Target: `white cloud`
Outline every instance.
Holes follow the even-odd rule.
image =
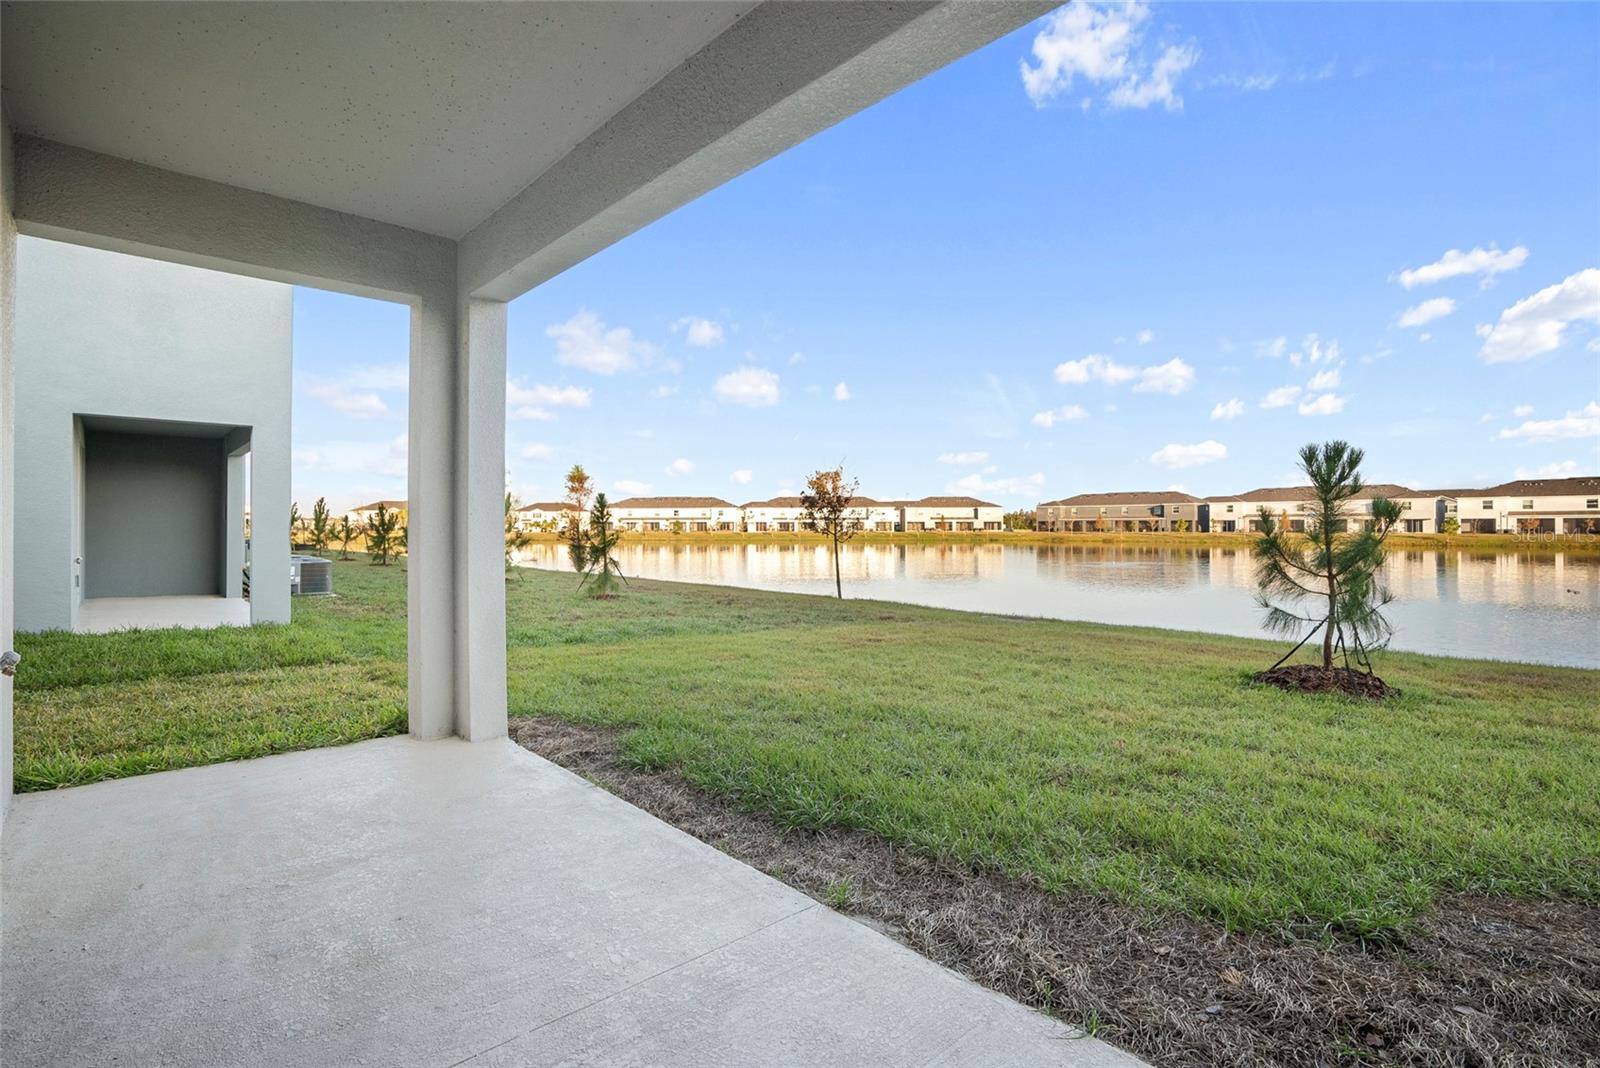
[[[772,371],[753,367],[744,367],[717,378],[714,389],[717,398],[727,403],[756,408],[776,405],[780,399],[779,376]]]
[[[1286,353],[1288,342],[1286,337],[1279,336],[1274,338],[1260,340],[1256,344],[1256,355],[1271,358],[1280,358]]]
[[[1336,388],[1340,385],[1341,375],[1340,369],[1336,367],[1322,370],[1315,374],[1308,383],[1306,389],[1310,392],[1321,392]]]
[[[1493,363],[1525,360],[1557,348],[1563,343],[1566,327],[1573,322],[1600,323],[1600,268],[1590,268],[1579,272],[1516,303],[1502,313],[1497,325],[1479,325],[1477,334],[1485,340],[1480,354],[1488,362]]]
[[[846,383],[841,381],[834,386],[833,394],[835,401],[846,401],[850,400],[851,396],[849,389]]]
[[[1260,406],[1265,409],[1271,409],[1289,406],[1297,400],[1301,393],[1301,387],[1294,385],[1285,385],[1269,392],[1260,402]]]
[[[1545,420],[1529,420],[1517,426],[1502,429],[1497,436],[1502,439],[1519,439],[1534,442],[1600,436],[1600,403],[1590,402],[1581,409],[1567,412],[1562,418]]]
[[[1488,278],[1496,274],[1517,269],[1527,260],[1528,249],[1522,245],[1503,252],[1494,243],[1487,248],[1476,247],[1466,252],[1451,248],[1435,262],[1418,267],[1401,271],[1395,276],[1403,287],[1408,289],[1463,275],[1483,275]]]
[[[694,470],[695,466],[692,461],[682,457],[675,459],[664,468],[665,473],[676,476],[691,474]]]
[[[1203,442],[1192,444],[1169,444],[1158,450],[1150,456],[1150,462],[1156,466],[1172,469],[1188,468],[1222,460],[1228,455],[1226,446],[1214,440],[1208,440]]]
[[[672,326],[672,332],[686,331],[686,340],[689,345],[697,347],[711,347],[721,344],[725,339],[725,331],[723,325],[716,321],[698,317],[689,316],[678,319]]]
[[[803,363],[805,358],[803,352],[795,351],[789,356],[787,361],[788,365],[793,366]]]
[[[1066,405],[1059,408],[1038,412],[1032,418],[1032,424],[1048,429],[1061,422],[1073,421],[1086,417],[1086,411],[1079,405]]]
[[[1173,395],[1181,394],[1193,385],[1195,378],[1195,369],[1180,358],[1175,358],[1164,364],[1148,367],[1141,370],[1137,384],[1133,387],[1136,392],[1157,392]]]
[[[1193,384],[1195,376],[1194,368],[1178,357],[1163,364],[1140,368],[1118,363],[1105,355],[1096,353],[1077,360],[1069,360],[1057,365],[1053,372],[1056,382],[1066,385],[1076,385],[1097,381],[1111,386],[1137,380],[1134,390],[1144,392],[1182,393]]]
[[[948,452],[941,454],[938,458],[938,462],[949,465],[966,466],[984,463],[989,459],[990,453],[986,451],[976,450],[974,451]]]
[[[1182,110],[1183,101],[1176,91],[1176,83],[1180,76],[1195,65],[1199,57],[1198,50],[1190,46],[1170,46],[1165,48],[1147,75],[1133,77],[1115,87],[1106,98],[1112,106],[1143,109],[1159,102],[1168,111]]]
[[[591,390],[573,386],[555,386],[539,384],[528,386],[519,381],[507,380],[507,411],[511,418],[546,421],[555,417],[548,409],[556,407],[587,408],[591,402]]]
[[[1112,385],[1128,381],[1140,374],[1137,368],[1119,364],[1101,354],[1092,354],[1082,359],[1063,362],[1054,369],[1055,380],[1062,384],[1082,384],[1091,381],[1099,381]]]
[[[1570,459],[1551,463],[1535,468],[1528,468],[1520,467],[1515,470],[1515,478],[1522,479],[1559,478],[1573,477],[1580,474],[1580,467],[1576,461]]]
[[[1136,337],[1137,344],[1142,345],[1148,344],[1155,338],[1152,330],[1147,328],[1139,331]]]
[[[1535,410],[1532,405],[1516,405],[1512,410],[1513,417],[1524,418],[1533,414]]]
[[[749,469],[738,469],[733,471],[730,477],[733,482],[740,485],[749,485],[753,480],[753,472]]]
[[[1328,341],[1325,346],[1316,333],[1310,333],[1302,340],[1302,349],[1290,353],[1288,358],[1291,365],[1298,367],[1304,364],[1314,365],[1324,362],[1337,362],[1342,354],[1339,344],[1336,340]]]
[[[1046,481],[1043,472],[1021,477],[986,478],[980,473],[969,474],[947,485],[946,491],[953,494],[978,495],[1036,499]]]
[[[639,495],[648,494],[652,488],[651,484],[629,479],[620,479],[613,482],[612,486],[615,491],[628,495]]]
[[[1449,315],[1455,310],[1456,306],[1454,299],[1446,297],[1439,297],[1426,300],[1402,312],[1398,320],[1398,325],[1403,328],[1417,327]]]
[[[665,384],[658,384],[654,390],[654,395],[658,398],[664,398],[672,396],[678,392],[678,387]]]
[[[1332,393],[1323,393],[1316,396],[1309,396],[1299,404],[1298,410],[1301,415],[1327,415],[1339,413],[1343,410],[1346,402],[1345,398]]]
[[[1224,402],[1219,403],[1213,407],[1210,416],[1211,420],[1230,420],[1244,415],[1246,411],[1246,405],[1237,397]]]
[[[388,406],[375,392],[354,390],[342,383],[305,377],[302,381],[302,388],[305,393],[341,413],[356,419],[378,418],[389,414]]]
[[[557,342],[557,362],[599,374],[611,375],[631,368],[654,355],[654,347],[648,343],[635,339],[631,330],[624,327],[609,328],[595,313],[583,309],[566,322],[547,327],[546,334]]]
[[[523,446],[520,454],[523,459],[534,460],[547,460],[553,456],[553,449],[549,444],[536,443]]]
[[[1225,74],[1212,77],[1201,83],[1200,88],[1223,87],[1244,91],[1266,91],[1276,86],[1281,78],[1278,74],[1263,74],[1247,75]]]
[[[1152,62],[1140,47],[1150,7],[1140,2],[1106,4],[1077,0],[1051,14],[1031,45],[1034,62],[1020,61],[1020,71],[1025,91],[1037,107],[1071,90],[1077,76],[1098,87],[1110,87],[1104,99],[1112,107],[1146,108],[1159,102],[1169,110],[1181,110],[1182,100],[1175,91],[1177,79],[1197,62],[1198,52],[1189,46],[1169,46]],[[1086,96],[1081,103],[1086,109],[1090,103]]]

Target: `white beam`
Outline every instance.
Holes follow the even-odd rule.
[[[458,274],[463,292],[508,301],[685,203],[937,69],[1059,5],[1031,0],[988,2],[901,3],[851,0],[832,3],[765,2],[627,107],[462,239]]]
[[[404,302],[434,289],[453,287],[456,250],[452,241],[417,231],[36,138],[17,135],[14,209],[17,229],[25,234],[252,276]]]

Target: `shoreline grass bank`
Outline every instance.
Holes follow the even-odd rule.
[[[1231,548],[1249,552],[1254,539],[1248,534],[1152,532],[1144,533],[1068,533],[1025,531],[990,532],[862,532],[846,544],[1089,546],[1107,546],[1131,548]],[[1571,536],[1540,538],[1511,535],[1441,535],[1391,534],[1386,543],[1392,552],[1425,550],[1478,553],[1600,556],[1600,538]],[[749,532],[631,532],[625,532],[623,544],[748,545],[819,545],[827,543],[826,536],[808,533]],[[565,544],[559,534],[535,533],[532,540],[542,544]]]

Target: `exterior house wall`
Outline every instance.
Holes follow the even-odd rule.
[[[0,92],[0,652],[11,650],[14,624],[14,410],[15,361],[14,356],[16,226],[13,205],[15,178],[13,144],[3,98]],[[13,787],[12,730],[13,678],[0,674],[0,828],[10,803]]]
[[[290,504],[290,399],[292,291],[287,285],[32,238],[19,240],[16,312],[16,388],[27,401],[17,410],[15,458],[18,580],[15,597],[18,625],[26,629],[71,628],[82,591],[73,561],[80,556],[93,568],[80,491],[87,482],[74,417],[81,415],[251,428],[251,503],[257,517],[287,516]],[[289,620],[288,538],[259,537],[252,544],[252,619],[258,623]]]

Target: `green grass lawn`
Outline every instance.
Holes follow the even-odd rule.
[[[949,859],[1142,905],[1170,907],[1240,927],[1374,935],[1397,928],[1444,890],[1600,900],[1600,672],[1389,654],[1379,668],[1405,695],[1380,707],[1332,697],[1291,696],[1249,684],[1247,675],[1277,659],[1276,644],[1205,635],[977,615],[889,604],[638,581],[614,602],[579,597],[572,576],[528,571],[507,582],[511,715],[550,716],[623,729],[626,755],[642,767],[664,768],[796,827],[856,827]],[[256,630],[95,636],[21,636],[16,728],[18,789],[34,789],[391,733],[404,728],[404,571],[354,562],[337,566],[338,599],[297,602],[292,626]]]

